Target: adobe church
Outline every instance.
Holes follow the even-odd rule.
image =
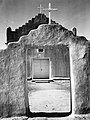
[[[37,78],[45,79],[55,77],[62,77],[60,76],[66,77],[70,77],[70,67],[69,52],[69,48],[64,45],[58,45],[56,40],[51,39],[53,38],[49,38],[48,37],[49,33],[46,33],[48,34],[44,37],[46,38],[42,38],[42,41],[36,44],[34,44],[34,42],[38,42],[33,40],[33,42],[31,41],[30,45],[27,49],[27,76],[32,78],[39,79]],[[14,30],[16,31],[11,31],[11,27],[7,28],[7,44],[11,43],[9,42],[14,42],[18,41],[21,36],[26,35],[32,30],[37,28],[39,25],[44,24],[48,24],[48,18],[43,14],[38,14],[38,16],[37,16],[27,23],[18,29]],[[67,31],[67,29],[66,29],[60,25],[60,30],[65,31]],[[53,21],[52,20],[52,25],[59,25]],[[56,33],[57,34],[58,31],[56,31]],[[51,33],[54,35],[55,33]],[[48,42],[46,39],[48,38]],[[49,42],[49,44],[46,43]],[[53,30],[52,32],[54,32]]]
[[[7,49],[0,51],[0,104],[0,108],[2,108],[0,111],[0,116],[3,117],[19,115],[25,115],[29,116],[30,114],[28,99],[27,80],[28,79],[51,79],[59,77],[69,77],[71,81],[72,93],[72,109],[70,114],[76,115],[76,114],[80,115],[81,114],[86,114],[90,113],[90,43],[85,37],[81,36],[77,36],[76,32],[76,28],[75,28],[71,31],[58,24],[52,20],[51,19],[51,24],[48,24],[49,20],[44,14],[38,14],[38,16],[37,16],[21,27],[12,32],[11,27],[7,28]]]

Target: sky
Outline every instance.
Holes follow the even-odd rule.
[[[80,36],[85,36],[89,41],[90,39],[90,0],[0,0],[0,49],[5,49],[6,47],[6,45],[5,45],[7,37],[6,36],[6,28],[9,27],[11,27],[13,31],[14,30],[19,27],[26,23],[29,20],[33,18],[37,15],[38,15],[39,11],[37,8],[40,4],[45,8],[47,8],[50,1],[52,5],[52,8],[58,8],[58,11],[53,11],[52,14],[52,18],[53,20],[67,28],[67,29],[72,30],[73,27],[76,27],[77,29],[77,35]],[[43,11],[43,12],[48,18],[48,13],[47,11]]]

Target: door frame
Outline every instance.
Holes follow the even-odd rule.
[[[32,70],[32,79],[35,80],[37,79],[33,78],[33,72],[34,74],[33,69],[33,61],[34,59],[43,60],[49,60],[49,80],[51,77],[51,62],[49,57],[37,58],[33,58],[35,57],[31,58],[31,62]],[[42,78],[41,77],[41,79],[42,79]]]

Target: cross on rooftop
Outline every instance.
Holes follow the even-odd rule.
[[[42,9],[43,9],[42,5],[40,3],[40,6],[36,8],[40,9],[40,13],[42,13]]]
[[[45,9],[42,9],[48,11],[49,13],[49,24],[51,24],[51,11],[55,11],[59,9],[55,8],[51,8],[51,3],[49,3],[49,7]]]

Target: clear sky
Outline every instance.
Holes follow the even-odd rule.
[[[82,36],[82,35],[86,37],[86,38],[90,40],[90,0],[0,0],[0,49],[7,47],[6,46],[5,44],[6,40],[6,28],[10,26],[12,29],[13,30],[21,26],[29,20],[36,16],[39,12],[39,10],[37,8],[41,3],[43,7],[46,8],[48,7],[48,3],[51,2],[53,8],[58,8],[58,11],[56,12],[52,12],[52,19],[54,20],[65,27],[70,30],[72,30],[73,27],[76,27],[78,31],[78,35]],[[48,12],[42,12],[45,13],[47,17],[48,16]]]

